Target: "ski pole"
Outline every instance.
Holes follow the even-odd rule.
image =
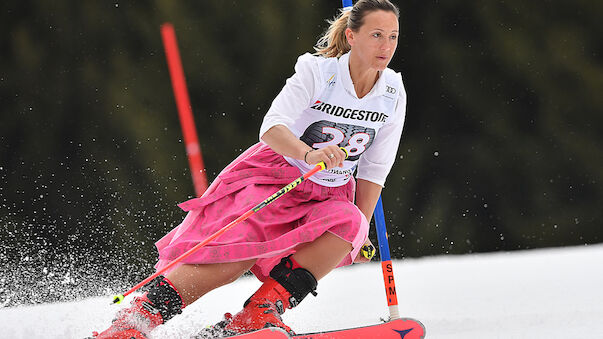
[[[327,168],[324,162],[320,162],[311,170],[293,181],[239,217],[184,253],[164,267],[142,281],[123,294],[114,296],[113,303],[119,304],[127,296],[145,285],[195,252],[206,245],[211,241],[215,239],[239,223],[245,220],[260,210],[284,195],[293,189],[301,183],[318,172]],[[345,152],[347,158],[347,150],[340,148]]]
[[[390,320],[396,319],[400,318],[393,270],[389,247],[385,222],[384,212],[381,195],[377,203],[374,213],[375,217],[375,221],[381,260],[385,289],[390,315]]]

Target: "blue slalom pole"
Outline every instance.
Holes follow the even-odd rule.
[[[353,0],[342,0],[342,6],[344,11],[349,10],[353,7]]]
[[[390,253],[383,206],[381,196],[380,196],[374,211],[374,213],[379,250],[381,261],[384,280],[385,289],[391,320],[400,318],[393,269]]]
[[[381,195],[374,210],[374,213],[379,250],[382,266],[385,289],[390,315],[390,320],[400,319],[393,269],[390,253],[384,214],[384,212]],[[344,11],[351,10],[353,6],[353,0],[342,0],[342,6]]]

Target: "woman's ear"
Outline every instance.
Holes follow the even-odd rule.
[[[345,31],[345,35],[348,43],[350,46],[353,46],[354,42],[354,33],[351,28],[347,27]]]

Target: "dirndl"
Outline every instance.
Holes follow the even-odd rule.
[[[337,267],[351,264],[367,238],[369,225],[365,217],[353,202],[356,183],[352,177],[347,184],[337,187],[326,187],[306,179],[292,190],[226,232],[183,260],[182,264],[205,264],[234,262],[257,259],[251,270],[259,280],[264,281],[269,275],[270,270],[284,257],[294,253],[299,245],[313,241],[327,231],[352,244],[352,250]],[[155,268],[160,269],[276,192],[284,186],[302,175],[297,167],[292,166],[280,155],[276,153],[267,145],[261,142],[249,148],[223,170],[200,198],[194,198],[178,205],[188,213],[183,222],[155,243],[160,257]]]

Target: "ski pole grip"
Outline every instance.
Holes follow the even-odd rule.
[[[321,171],[326,169],[326,165],[323,160],[316,165],[319,165],[321,167]],[[348,152],[344,147],[340,147],[340,148],[345,154],[345,158],[346,160],[349,156],[349,154]]]
[[[348,152],[344,147],[340,147],[340,148],[345,154],[345,158],[346,160],[349,156],[349,153]]]

